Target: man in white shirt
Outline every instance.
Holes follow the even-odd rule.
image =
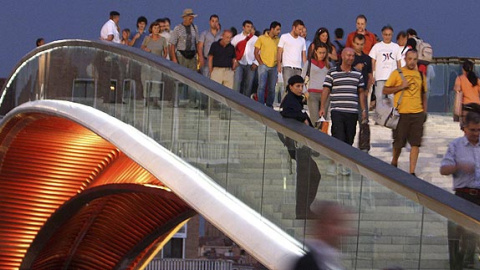
[[[372,59],[372,69],[374,76],[375,86],[376,106],[375,111],[377,115],[381,112],[385,111],[386,104],[392,104],[392,97],[383,95],[383,89],[386,81],[393,71],[401,67],[401,53],[399,45],[393,42],[392,43],[393,32],[393,28],[388,25],[382,28],[382,33],[383,41],[378,43],[373,46],[369,54]]]
[[[252,86],[258,64],[255,58],[254,52],[255,48],[254,45],[258,38],[254,33],[253,23],[249,20],[245,20],[242,25],[243,31],[235,36],[230,43],[236,48],[236,57],[239,65],[235,71],[234,90],[243,94],[250,97],[252,90]]]
[[[169,42],[171,34],[170,33],[170,19],[166,17],[164,18],[157,19],[157,23],[158,21],[160,25],[160,35],[166,39],[167,41],[167,44],[169,44],[168,41]],[[167,56],[166,59],[170,60],[170,56],[167,52]]]
[[[100,39],[102,40],[111,41],[115,43],[119,43],[121,42],[120,35],[120,29],[118,24],[119,22],[120,17],[120,13],[116,11],[111,11],[110,14],[110,18],[102,27],[100,33]]]
[[[283,80],[284,82],[284,86],[288,85],[288,79],[294,75],[301,75],[302,69],[302,63],[305,63],[307,59],[306,54],[306,43],[304,38],[300,36],[305,28],[304,22],[298,19],[293,22],[291,33],[282,34],[278,45],[277,56],[277,67],[278,73],[282,73]],[[281,89],[282,93],[283,94],[284,89]]]

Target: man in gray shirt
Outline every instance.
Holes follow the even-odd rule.
[[[169,42],[170,52],[170,60],[194,71],[197,71],[197,60],[199,35],[197,27],[192,22],[197,15],[193,13],[193,9],[185,9],[182,14],[183,22],[175,27],[171,34]],[[189,104],[190,107],[197,108],[200,104],[200,93],[185,86],[185,90],[188,94]],[[174,106],[178,105],[178,96],[175,96]],[[200,105],[204,107],[204,104]]]
[[[197,70],[197,66],[196,55],[198,51],[197,48],[199,38],[198,33],[198,29],[193,23],[194,17],[198,16],[193,13],[193,9],[185,9],[182,14],[183,22],[175,27],[171,34],[170,41],[169,39],[170,47],[170,59],[174,62],[193,70]]]
[[[209,23],[210,29],[202,32],[199,39],[198,46],[198,51],[200,67],[201,71],[204,76],[208,76],[209,72],[208,65],[208,55],[211,46],[213,42],[220,40],[221,36],[219,25],[219,19],[218,15],[214,14],[210,16]]]

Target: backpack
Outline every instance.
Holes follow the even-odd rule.
[[[416,42],[416,49],[418,53],[418,58],[419,62],[428,64],[432,61],[433,57],[433,51],[432,46],[428,43],[419,38],[414,38]]]

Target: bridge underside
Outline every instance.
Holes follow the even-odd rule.
[[[0,134],[2,149],[0,156],[0,203],[2,207],[0,214],[0,268],[43,269],[133,269],[145,262],[156,251],[196,212],[154,176],[108,141],[86,128],[68,119],[37,113],[16,115],[3,125]]]

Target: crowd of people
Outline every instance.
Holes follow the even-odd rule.
[[[260,34],[251,20],[245,20],[239,33],[234,27],[222,30],[219,16],[214,14],[210,16],[207,30],[200,32],[197,26],[193,23],[196,16],[192,9],[185,9],[181,15],[182,22],[170,30],[170,19],[164,18],[157,19],[148,26],[148,20],[143,16],[138,18],[135,32],[128,29],[119,30],[120,14],[113,10],[110,14],[110,18],[103,26],[100,33],[101,39],[139,48],[171,60],[190,69],[197,71],[223,85],[247,96],[251,96],[268,107],[277,107],[288,90],[288,80],[295,75],[301,75],[306,81],[302,94],[306,96],[309,118],[314,125],[321,116],[332,122],[331,129],[332,136],[352,145],[356,132],[356,125],[358,118],[362,123],[368,122],[368,109],[374,109],[374,119],[393,107],[397,107],[400,114],[400,126],[394,130],[394,147],[392,165],[396,166],[401,149],[408,141],[415,149],[410,155],[410,173],[415,174],[415,167],[422,135],[423,122],[426,118],[426,85],[424,77],[426,73],[426,65],[419,62],[425,52],[415,52],[419,43],[425,44],[413,29],[402,31],[397,35],[397,43],[393,42],[394,29],[388,25],[381,29],[381,39],[367,29],[367,18],[363,15],[356,16],[356,30],[348,34],[344,43],[344,31],[340,28],[334,29],[335,37],[331,37],[328,29],[322,26],[316,30],[312,42],[307,37],[307,30],[303,21],[299,19],[294,20],[288,32],[281,34],[282,24],[275,20]],[[370,148],[370,143],[360,143],[361,149],[368,152]],[[406,61],[409,50],[413,54],[410,65]],[[276,97],[276,85],[284,83]],[[411,122],[411,114],[415,114],[416,121]],[[200,100],[193,98],[192,102],[198,104]],[[364,124],[359,127],[369,128]],[[369,142],[369,137],[363,140]]]
[[[327,28],[319,27],[314,33],[312,41],[308,40],[306,27],[302,20],[294,20],[290,28],[275,20],[261,34],[251,20],[245,20],[239,33],[234,27],[222,30],[219,15],[210,15],[208,29],[201,33],[193,22],[196,15],[192,9],[185,9],[181,16],[182,22],[170,30],[170,19],[164,18],[158,19],[149,25],[147,19],[142,16],[138,18],[135,31],[124,29],[120,31],[119,22],[120,14],[114,11],[110,12],[110,18],[101,29],[101,39],[139,48],[163,57],[200,73],[223,85],[247,96],[253,96],[258,102],[273,108],[278,104],[283,117],[292,118],[313,127],[321,119],[326,118],[331,121],[331,135],[352,146],[356,135],[356,124],[360,123],[360,135],[368,128],[369,111],[373,111],[373,118],[377,124],[384,125],[381,120],[386,111],[397,111],[399,115],[398,123],[393,130],[393,149],[391,165],[396,166],[403,147],[407,142],[411,145],[409,172],[414,176],[422,140],[424,123],[427,119],[427,68],[433,54],[431,45],[419,38],[414,28],[399,32],[394,43],[394,28],[389,25],[384,26],[379,37],[367,29],[367,17],[358,14],[355,21],[355,30],[348,34],[344,42],[344,29],[336,28],[332,38]],[[454,90],[462,96],[463,112],[460,118],[460,125],[466,136],[453,141],[450,145],[441,166],[441,174],[453,175],[455,194],[480,205],[480,166],[476,159],[480,156],[479,132],[480,114],[480,81],[474,71],[473,62],[466,60],[463,66],[463,74],[456,79]],[[316,213],[308,210],[308,205],[312,204],[316,191],[298,189],[305,194],[297,194],[297,216],[305,218]],[[470,242],[462,242],[469,247],[459,247],[450,254],[455,268],[472,256],[464,254],[473,248]],[[310,151],[289,148],[289,154],[299,162],[304,155],[305,163],[313,164]],[[301,175],[317,188],[321,177],[319,172],[314,175]],[[370,151],[369,138],[360,136],[360,150]],[[283,83],[279,95],[275,96],[276,85]],[[307,183],[297,177],[297,184]],[[470,237],[464,232],[460,232],[461,237]],[[318,167],[309,169],[305,171],[318,171]],[[282,29],[289,29],[282,35]],[[303,109],[306,103],[308,112]],[[350,173],[342,170],[342,174]]]

